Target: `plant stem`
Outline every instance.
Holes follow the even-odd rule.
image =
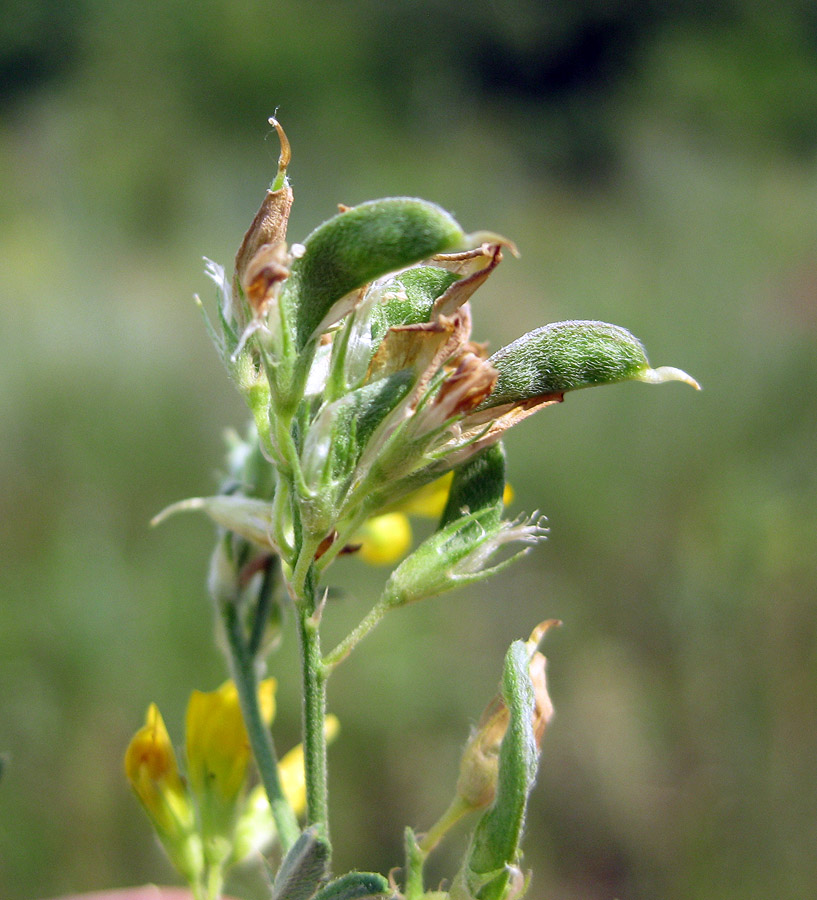
[[[209,900],[221,900],[224,881],[221,867],[215,865],[210,867],[206,881],[205,892],[205,897]]]
[[[259,590],[253,617],[252,626],[247,647],[249,654],[254,658],[258,655],[263,641],[264,633],[270,613],[272,602],[272,594],[277,582],[280,569],[280,560],[274,556],[270,556],[265,560],[261,585]]]
[[[432,852],[450,829],[467,813],[472,809],[457,795],[446,811],[434,825],[423,835],[418,844],[419,849],[425,857]]]
[[[323,661],[324,668],[330,671],[347,657],[355,647],[381,620],[385,615],[389,608],[387,604],[378,601],[369,612],[353,630],[327,655]]]
[[[262,718],[258,698],[258,683],[255,668],[255,659],[249,651],[238,612],[234,603],[222,602],[221,607],[229,649],[231,667],[250,744],[262,782],[266,791],[282,848],[285,853],[294,843],[301,832],[294,812],[284,793],[280,780],[276,755],[272,737]]]
[[[298,619],[302,658],[303,696],[303,734],[305,774],[307,798],[307,823],[318,825],[325,840],[329,841],[327,783],[326,740],[324,729],[326,706],[326,670],[322,662],[319,632],[320,611],[317,607],[314,579],[314,568],[310,568],[305,581],[305,595],[298,605]]]

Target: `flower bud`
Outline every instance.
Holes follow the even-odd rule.
[[[198,880],[204,866],[201,843],[195,832],[195,814],[189,790],[180,776],[175,754],[165,725],[157,706],[152,703],[148,708],[145,724],[133,737],[126,751],[124,762],[125,772],[136,795],[149,817],[169,857],[180,872],[192,883]]]
[[[468,807],[475,809],[487,807],[494,801],[498,776],[500,747],[510,722],[510,712],[501,695],[497,695],[485,709],[476,728],[468,742],[462,756],[456,793]],[[533,690],[534,701],[531,721],[537,752],[540,748],[546,727],[553,713],[553,707],[547,690],[546,673],[546,658],[528,642],[527,646],[531,653],[528,670]],[[534,633],[540,637],[555,623],[551,620],[540,625]]]

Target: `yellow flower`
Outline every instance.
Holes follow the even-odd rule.
[[[226,807],[234,806],[246,782],[251,750],[242,715],[236,685],[228,680],[213,692],[193,691],[188,704],[186,719],[186,742],[187,772],[191,790],[198,796],[213,795]],[[259,700],[263,719],[269,725],[274,717],[276,681],[268,678],[259,685]]]
[[[191,881],[196,880],[202,868],[201,846],[194,833],[195,816],[189,792],[179,773],[176,757],[164,722],[156,705],[151,703],[147,712],[145,725],[134,735],[127,749],[124,761],[125,771],[133,789],[154,825],[158,835],[175,865]]]
[[[193,691],[189,699],[186,718],[187,781],[180,775],[176,758],[165,724],[155,704],[150,704],[145,724],[132,739],[125,755],[125,770],[134,790],[148,814],[171,860],[194,888],[204,881],[211,885],[218,883],[226,867],[244,857],[236,855],[239,843],[248,851],[268,842],[275,834],[268,802],[259,819],[254,791],[245,796],[251,750],[235,684],[229,680],[212,692]],[[258,686],[259,705],[264,722],[270,726],[275,712],[275,679],[267,679]]]
[[[411,547],[412,533],[408,516],[416,516],[428,518],[439,518],[445,508],[453,475],[453,471],[409,494],[383,514],[368,519],[354,537],[353,543],[360,545],[359,557],[371,565],[391,565],[403,557]],[[506,485],[502,501],[507,505],[514,496],[510,485]]]
[[[359,557],[371,565],[389,565],[400,559],[410,549],[412,537],[411,527],[407,516],[401,512],[391,512],[368,519],[362,526],[353,539],[353,543],[360,545]]]
[[[145,725],[134,735],[127,749],[125,757],[125,772],[138,798],[159,827],[169,832],[178,818],[192,822],[192,812],[185,787],[179,774],[176,758],[165,724],[156,705],[152,703],[148,708]]]

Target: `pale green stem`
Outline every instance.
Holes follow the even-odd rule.
[[[347,657],[361,640],[369,634],[379,623],[391,607],[381,600],[376,603],[369,612],[353,630],[324,658],[323,663],[326,670],[331,671]]]
[[[296,841],[301,832],[294,812],[284,793],[280,780],[277,759],[271,733],[262,719],[258,698],[258,683],[255,668],[255,659],[249,651],[236,605],[225,601],[220,604],[227,638],[233,679],[236,685],[247,733],[259,773],[270,803],[271,810],[283,851],[287,851]]]
[[[309,592],[308,582],[314,570],[314,556],[320,543],[318,539],[311,538],[301,542],[299,552],[291,575],[291,589],[297,602]],[[315,608],[314,600],[307,596],[306,603],[311,609]]]
[[[270,555],[265,562],[261,585],[259,590],[253,615],[252,627],[249,636],[247,647],[248,651],[253,658],[257,657],[262,645],[265,631],[273,600],[273,594],[280,571],[280,560],[276,557]]]
[[[366,513],[358,512],[347,524],[340,529],[331,545],[316,563],[317,568],[319,573],[323,573],[344,548],[348,544],[362,524],[369,517]]]
[[[329,841],[326,745],[324,726],[326,711],[326,682],[327,672],[322,662],[320,645],[319,626],[320,613],[315,602],[314,570],[310,569],[307,576],[304,595],[298,605],[298,619],[302,658],[303,692],[303,737],[305,774],[307,801],[307,822],[319,826],[324,840]]]
[[[205,888],[205,895],[206,900],[221,900],[224,883],[222,868],[217,865],[210,865],[208,873]]]
[[[440,818],[422,837],[417,844],[425,857],[431,853],[451,828],[465,815],[473,809],[460,797],[456,796],[446,811]]]

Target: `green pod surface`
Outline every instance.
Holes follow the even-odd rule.
[[[388,198],[365,203],[342,212],[319,226],[304,242],[304,253],[292,263],[289,277],[283,287],[281,298],[290,316],[298,350],[302,349],[335,303],[350,292],[377,278],[440,252],[453,249],[462,244],[465,235],[452,217],[438,206],[416,198]]]
[[[363,900],[367,898],[382,897],[390,893],[389,881],[378,873],[351,872],[332,881],[315,895],[314,900]]]
[[[432,266],[417,266],[397,275],[383,286],[383,300],[372,308],[371,323],[372,346],[377,346],[391,327],[419,324],[429,322],[435,301],[460,277],[448,270]]]
[[[482,451],[455,470],[446,505],[441,518],[439,528],[443,528],[451,522],[469,513],[479,516],[479,523],[474,523],[476,529],[498,526],[502,516],[505,485],[505,452],[501,443],[496,443]]]
[[[544,326],[521,337],[492,356],[489,361],[499,373],[495,387],[481,407],[483,409],[588,387],[632,380],[639,380],[654,383],[671,380],[682,380],[697,386],[693,379],[679,370],[669,368],[651,369],[642,343],[624,328],[597,321],[565,321]]]

